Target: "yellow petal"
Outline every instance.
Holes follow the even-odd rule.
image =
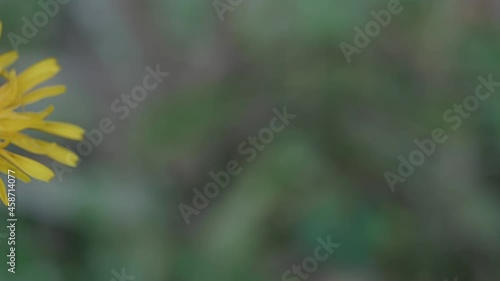
[[[55,143],[52,143],[37,139],[31,137],[23,134],[17,133],[9,138],[11,143],[27,151],[35,154],[44,155],[49,157],[61,163],[72,167],[76,167],[78,163],[78,155],[71,151]]]
[[[60,70],[60,68],[57,63],[56,59],[46,59],[30,67],[18,76],[19,91],[21,95],[32,89],[38,85],[54,77]]]
[[[46,121],[43,126],[32,128],[34,129],[51,134],[69,139],[78,141],[83,139],[84,129],[76,125],[68,123],[60,122]]]
[[[33,129],[45,126],[45,121],[42,120],[47,117],[54,110],[54,106],[50,106],[42,111],[38,112],[16,112],[8,111],[0,113],[0,130],[12,133],[21,131],[25,129]]]
[[[0,150],[0,155],[4,157],[6,160],[14,165],[31,177],[45,182],[49,182],[55,175],[49,168],[38,162],[26,157],[10,152],[6,150]]]
[[[13,51],[0,55],[0,70],[5,69],[14,63],[18,58],[18,54],[16,51]]]
[[[44,119],[53,112],[54,108],[53,106],[50,106],[43,110],[39,112],[19,112],[13,111],[17,106],[13,107],[6,108],[4,112],[0,112],[0,119],[22,119],[20,120],[33,119],[42,120]]]
[[[11,170],[15,172],[15,177],[26,183],[31,182],[31,180],[28,175],[27,175],[23,172],[4,159],[0,157],[0,172],[5,173],[3,174],[8,174],[8,171]]]
[[[60,86],[54,86],[44,87],[26,94],[22,97],[19,103],[22,105],[27,105],[38,101],[47,98],[55,96],[62,94],[66,91],[66,86],[62,86],[58,85]]]
[[[10,133],[22,131],[22,130],[32,128],[36,128],[40,127],[44,125],[44,121],[36,119],[3,119],[1,120],[0,121],[0,130],[7,133]]]
[[[7,190],[6,190],[4,182],[1,179],[0,182],[0,199],[5,206],[8,206],[8,199]]]
[[[12,104],[16,100],[19,95],[18,88],[18,82],[14,71],[9,71],[11,72],[7,72],[7,76],[6,78],[8,81],[0,87],[0,108],[4,108]]]
[[[17,118],[22,119],[32,118],[33,119],[43,120],[44,119],[54,111],[54,106],[51,105],[39,112],[21,112],[16,114]]]
[[[74,168],[78,166],[79,158],[77,154],[72,151],[65,148],[54,143],[53,145],[52,143],[52,149],[45,155],[56,161],[60,163]]]

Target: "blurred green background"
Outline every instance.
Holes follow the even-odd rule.
[[[341,245],[307,280],[371,281],[434,281],[451,280],[490,281],[500,279],[500,170],[500,97],[493,95],[465,120],[459,130],[447,131],[449,138],[392,193],[383,175],[387,171],[397,172],[399,154],[405,157],[416,148],[414,140],[428,138],[435,127],[448,128],[441,115],[449,108],[474,92],[480,75],[500,81],[500,5],[494,0],[401,1],[403,9],[349,64],[338,46],[343,42],[353,44],[356,26],[363,28],[373,18],[369,11],[386,9],[389,1],[289,0],[285,1],[243,0],[220,18],[212,1],[122,0],[71,0],[58,10],[28,43],[19,45],[20,59],[15,66],[19,71],[46,57],[56,57],[64,70],[52,83],[65,83],[69,93],[36,106],[56,105],[51,119],[77,123],[91,132],[104,117],[112,119],[117,128],[86,156],[82,157],[80,166],[50,183],[17,184],[17,274],[8,273],[6,239],[0,239],[0,280],[46,281],[73,280],[118,280],[112,273],[123,268],[138,281],[282,280],[282,273],[312,254],[318,237],[329,237]],[[243,171],[186,225],[178,206],[182,203],[192,206],[193,188],[202,189],[211,179],[208,173],[222,171],[231,159],[240,162]],[[239,144],[269,125],[273,108],[284,108],[298,116],[250,163],[238,151]],[[4,25],[0,54],[11,50],[9,31],[22,36],[23,16],[32,22],[34,14],[42,10],[37,0],[5,0],[0,3],[0,19]],[[109,106],[142,82],[146,66],[157,66],[171,74],[121,121]],[[49,137],[74,149],[77,143]],[[7,215],[6,209],[0,211],[3,223]]]

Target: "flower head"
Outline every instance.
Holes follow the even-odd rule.
[[[7,149],[9,145],[14,145],[31,153],[46,156],[68,166],[75,167],[78,162],[77,154],[55,143],[33,138],[22,131],[29,129],[39,131],[73,140],[79,140],[83,138],[84,130],[78,126],[72,124],[45,120],[55,108],[50,106],[39,112],[26,112],[23,107],[44,99],[62,94],[66,91],[66,87],[61,85],[38,87],[38,86],[54,77],[61,70],[55,59],[47,59],[33,65],[18,75],[9,67],[19,58],[16,50],[0,55],[0,82],[0,103],[0,172],[7,174],[9,170],[14,171],[17,178],[25,182],[30,182],[32,178],[46,182],[50,181],[54,176],[53,171],[44,165],[30,158],[12,152]],[[0,200],[7,206],[7,195],[4,182],[0,180]],[[2,25],[0,21],[0,38],[2,31]]]

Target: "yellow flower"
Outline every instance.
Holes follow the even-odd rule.
[[[63,94],[67,89],[62,85],[37,87],[55,76],[61,70],[55,59],[46,59],[30,67],[19,75],[9,68],[18,58],[16,50],[0,55],[0,81],[4,81],[0,86],[0,172],[7,174],[9,169],[15,172],[14,176],[25,182],[30,182],[32,178],[46,182],[50,181],[54,176],[53,171],[44,165],[27,157],[8,151],[7,146],[11,144],[32,153],[46,156],[71,167],[76,167],[78,160],[78,155],[71,151],[57,144],[34,138],[21,132],[27,129],[40,131],[73,140],[79,140],[83,138],[84,130],[78,126],[72,124],[44,120],[54,109],[52,105],[40,112],[25,112],[23,107],[43,99]],[[0,179],[0,200],[8,206],[5,184]],[[0,38],[2,31],[2,25],[0,21]]]

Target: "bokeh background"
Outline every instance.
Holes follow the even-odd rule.
[[[388,0],[313,0],[244,0],[220,19],[211,0],[194,1],[140,0],[69,0],[29,42],[19,46],[20,59],[15,68],[20,70],[47,57],[57,57],[64,71],[53,81],[68,85],[68,93],[38,106],[55,105],[56,110],[51,119],[72,122],[92,131],[104,117],[112,119],[117,128],[81,160],[80,166],[49,183],[17,184],[17,274],[7,273],[7,241],[0,238],[0,280],[46,281],[117,280],[112,273],[123,268],[138,281],[282,280],[283,272],[312,254],[318,237],[329,237],[340,246],[307,280],[368,281],[452,281],[488,281],[500,279],[500,144],[500,97],[492,95],[455,131],[447,131],[449,137],[407,180],[391,192],[383,173],[397,170],[399,154],[405,157],[416,148],[413,140],[428,138],[435,127],[447,128],[442,113],[475,91],[478,76],[492,74],[500,82],[500,5],[494,0],[401,1],[404,9],[348,64],[338,45],[342,42],[353,44],[354,27],[364,27],[372,18],[369,11],[386,9]],[[201,189],[210,180],[209,171],[221,171],[231,159],[242,163],[242,172],[198,215],[193,215],[187,225],[179,210],[179,203],[192,204],[193,188]],[[298,116],[249,164],[237,150],[239,144],[268,126],[273,108],[284,108]],[[146,66],[159,66],[171,75],[121,121],[109,105],[143,81]],[[4,25],[1,53],[12,49],[7,33],[22,35],[23,16],[30,20],[41,8],[36,0],[1,0],[0,19]],[[75,148],[76,142],[47,138]],[[1,217],[3,222],[8,212],[3,208]]]

